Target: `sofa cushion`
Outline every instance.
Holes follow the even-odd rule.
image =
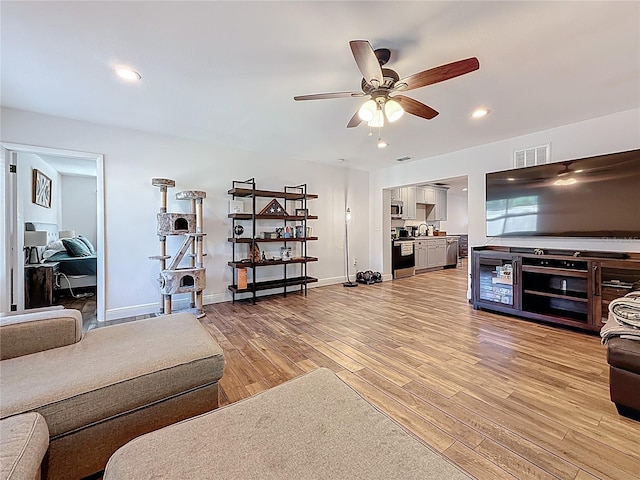
[[[81,312],[75,310],[46,307],[42,309],[31,309],[15,315],[4,316],[0,318],[0,359],[4,360],[73,344],[81,340],[83,333]]]
[[[640,341],[637,340],[621,338],[617,337],[618,338],[611,338],[607,344],[607,360],[610,366],[638,374],[640,374]]]
[[[397,480],[426,479],[469,480],[468,476],[405,430],[397,423],[374,407],[327,369],[320,369],[249,398],[136,438],[115,452],[110,459],[105,470],[104,480],[129,480],[145,478],[182,479],[349,479],[357,478]]]
[[[216,383],[222,375],[224,363],[222,350],[196,318],[187,312],[100,328],[87,332],[81,341],[72,345],[2,361],[2,387],[0,391],[0,418],[30,411],[38,411],[46,419],[52,438],[149,405],[193,389]]]
[[[40,465],[49,445],[49,432],[44,418],[35,412],[31,412],[26,414],[9,417],[0,421],[0,479],[7,480],[35,479],[40,469]]]

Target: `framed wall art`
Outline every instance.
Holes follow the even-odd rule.
[[[46,208],[51,208],[52,180],[39,170],[34,168],[33,173],[32,202]]]

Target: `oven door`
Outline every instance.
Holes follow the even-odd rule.
[[[415,246],[413,241],[394,241],[392,249],[392,266],[394,278],[399,278],[415,275]]]

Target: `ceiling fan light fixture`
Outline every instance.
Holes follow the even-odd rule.
[[[394,122],[400,118],[404,114],[404,110],[400,104],[394,100],[390,99],[386,101],[384,109],[387,118],[389,122]]]
[[[377,106],[376,102],[372,99],[370,99],[363,104],[360,109],[358,113],[359,117],[364,121],[370,122],[374,117],[377,110]]]
[[[372,118],[368,123],[369,126],[375,128],[380,128],[384,126],[384,115],[382,109],[378,108],[375,112]]]

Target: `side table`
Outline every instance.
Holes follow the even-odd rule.
[[[51,306],[54,302],[54,294],[55,276],[59,270],[59,263],[53,261],[52,263],[42,264],[25,265],[25,274],[24,278],[25,290],[25,309]]]

